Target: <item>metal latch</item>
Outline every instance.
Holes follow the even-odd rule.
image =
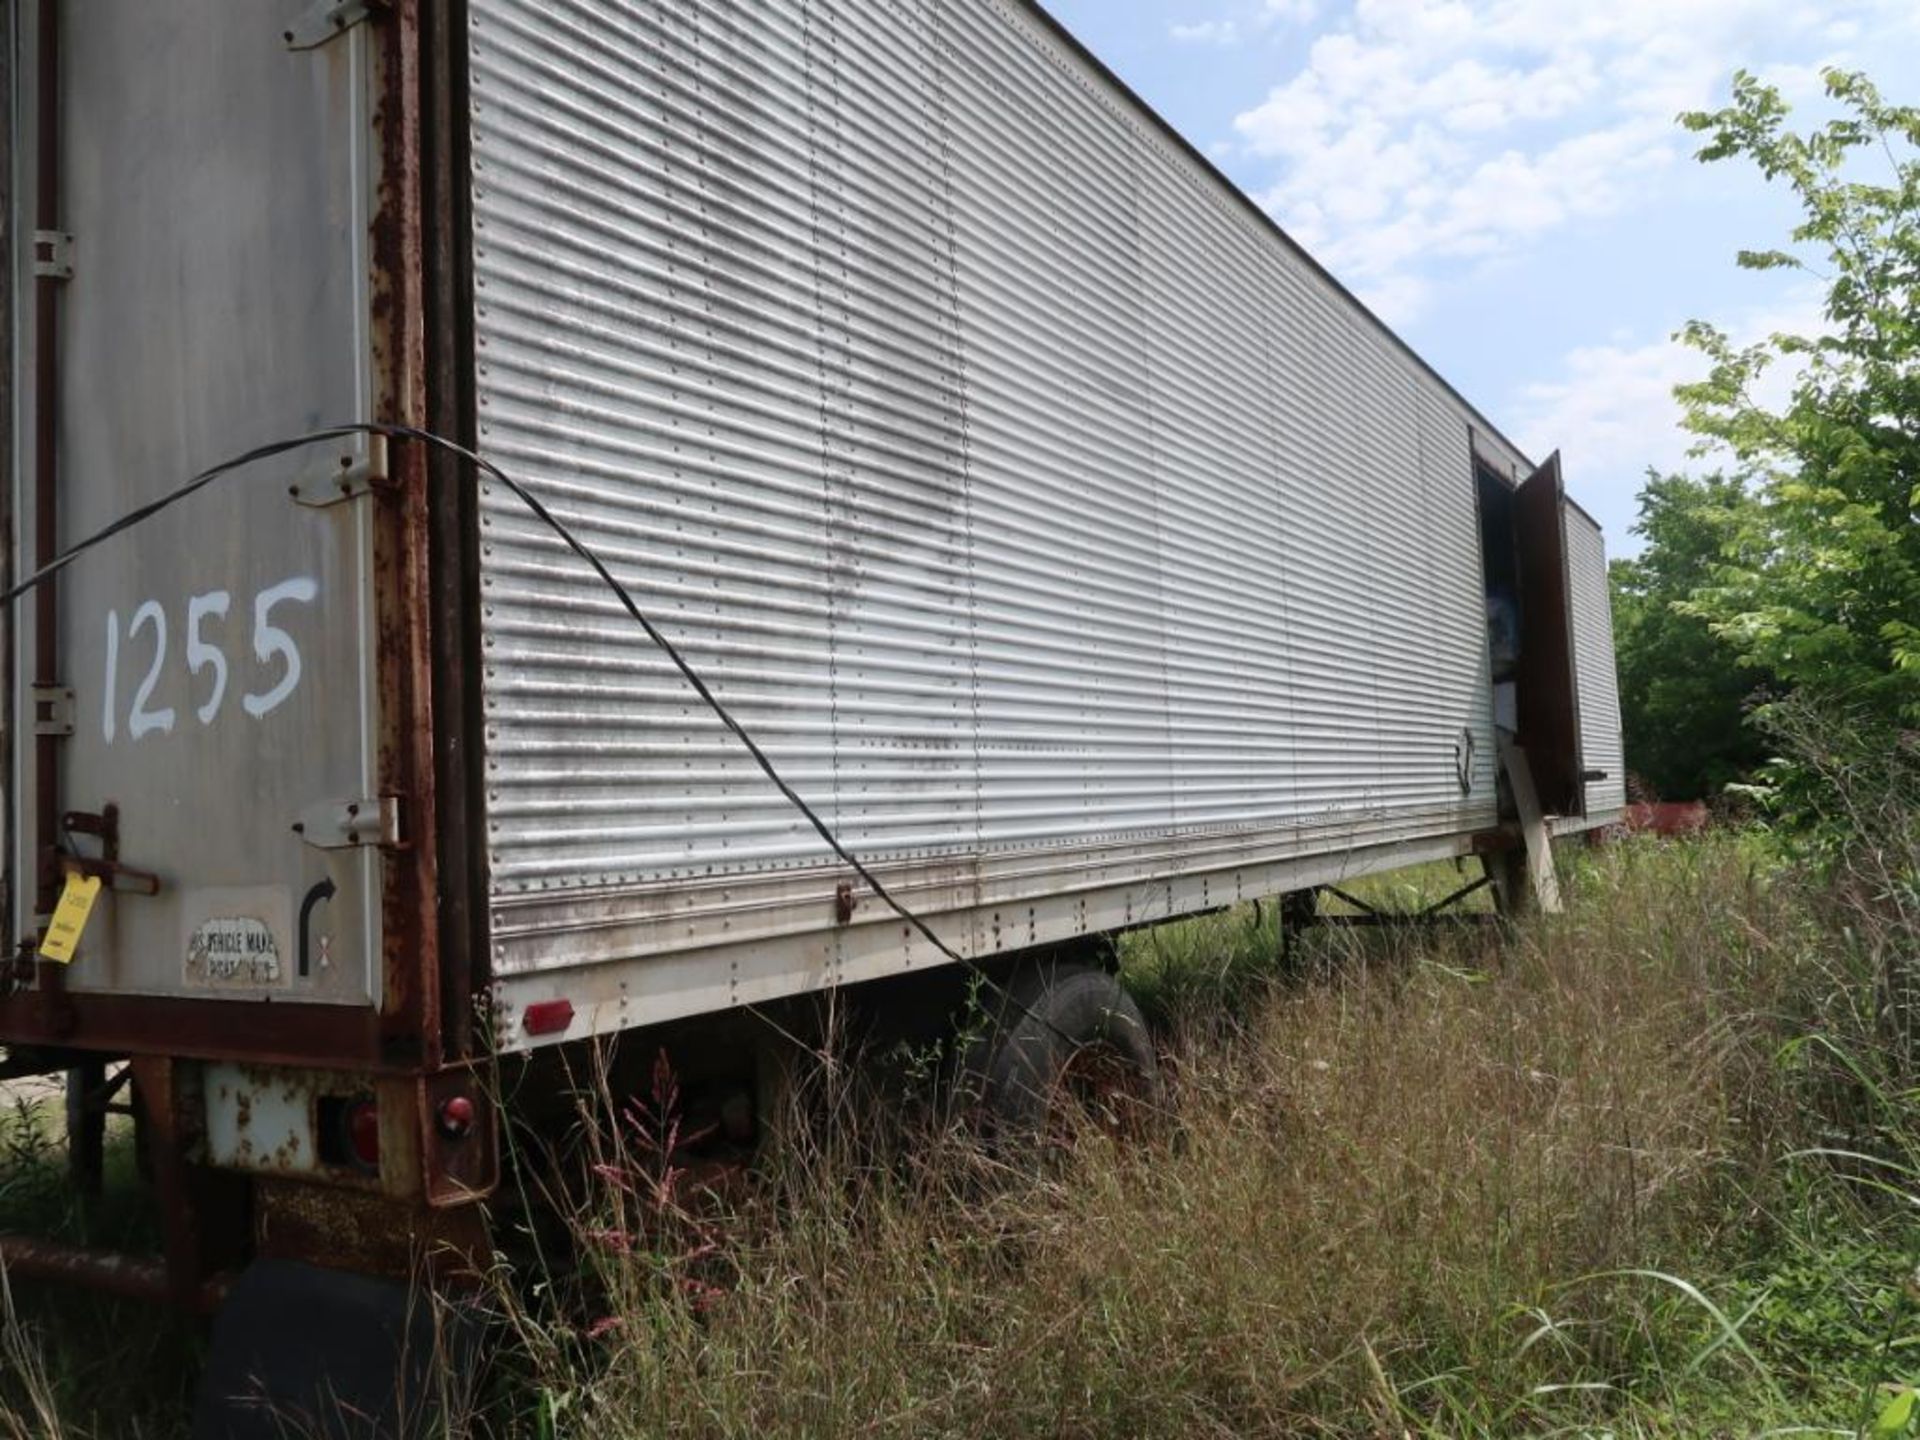
[[[52,858],[62,874],[88,876],[100,879],[112,890],[154,896],[160,893],[162,886],[157,874],[126,865],[120,862],[119,809],[117,805],[109,803],[98,813],[75,811],[65,812],[60,825],[68,843],[67,848],[57,851]],[[101,853],[98,858],[83,857],[72,844],[74,836],[88,836],[98,841]]]
[[[63,874],[99,878],[110,890],[156,897],[162,890],[161,880],[155,873],[137,869],[114,860],[104,860],[62,855],[58,862]]]
[[[401,845],[400,799],[397,795],[374,798],[320,802],[304,810],[292,826],[293,832],[306,843],[322,850],[345,849],[368,845],[395,847]]]
[[[289,495],[296,503],[308,508],[322,509],[354,500],[377,491],[390,481],[387,436],[368,435],[366,454],[341,454],[337,459],[324,462],[303,473],[298,481],[289,487]]]
[[[30,698],[34,709],[33,732],[36,736],[68,737],[74,734],[75,697],[72,688],[61,686],[36,685],[30,688]]]
[[[72,280],[74,272],[72,260],[74,240],[72,233],[50,230],[36,230],[33,235],[33,272],[35,276],[63,280]]]
[[[388,0],[317,0],[282,33],[287,50],[302,51],[317,48],[370,17],[376,11],[386,8]]]

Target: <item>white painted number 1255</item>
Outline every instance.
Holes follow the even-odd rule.
[[[302,674],[301,654],[290,634],[272,622],[273,609],[285,603],[311,604],[318,598],[318,583],[310,577],[294,577],[259,592],[253,603],[253,652],[262,666],[279,666],[279,679],[263,692],[242,694],[241,704],[248,714],[259,720],[281,706],[299,685]],[[151,630],[152,659],[134,693],[126,724],[128,737],[136,741],[151,733],[172,733],[177,717],[174,707],[150,708],[164,669],[168,645],[167,613],[158,601],[147,600],[134,611],[125,635],[130,643]],[[191,675],[212,671],[206,698],[194,712],[202,725],[211,725],[219,713],[228,688],[230,670],[226,654],[203,636],[203,624],[210,618],[224,622],[232,605],[229,591],[215,591],[190,598],[186,616],[186,661]],[[119,660],[122,638],[119,611],[110,609],[106,618],[105,680],[102,719],[104,739],[111,744],[117,735]]]

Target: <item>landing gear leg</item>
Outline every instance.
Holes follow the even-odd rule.
[[[1491,884],[1497,913],[1506,921],[1518,920],[1530,912],[1533,904],[1533,896],[1526,854],[1522,848],[1486,853],[1481,858],[1483,870]]]
[[[90,1060],[67,1071],[65,1096],[69,1175],[76,1192],[85,1199],[91,1200],[100,1197],[103,1185],[106,1114],[106,1063],[100,1060]]]
[[[1299,969],[1298,942],[1305,931],[1315,925],[1318,919],[1318,890],[1313,888],[1286,893],[1279,902],[1280,962],[1282,973],[1290,976],[1297,974]]]

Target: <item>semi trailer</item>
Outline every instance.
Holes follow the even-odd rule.
[[[0,1238],[8,1271],[235,1311],[231,1334],[263,1344],[262,1306],[353,1317],[422,1256],[480,1250],[502,1156],[499,1069],[595,1042],[654,1043],[757,1095],[774,1013],[832,993],[884,1009],[918,978],[979,974],[1045,1011],[1051,975],[1088,986],[1116,933],[1221,908],[1432,860],[1478,860],[1511,904],[1548,875],[1545,837],[1611,823],[1626,802],[1603,538],[1548,461],[1526,456],[1031,0],[173,0],[20,0],[9,7],[10,563],[6,908],[15,938],[0,996],[7,1073],[70,1072],[76,1177],[90,1184],[108,1104],[136,1109],[165,1243],[157,1256],[98,1253],[27,1235]],[[244,1433],[214,1398],[205,1433]]]

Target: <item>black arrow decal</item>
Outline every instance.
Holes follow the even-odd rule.
[[[330,876],[312,887],[305,896],[299,913],[298,976],[307,977],[310,972],[310,925],[312,912],[319,903],[331,900],[338,891]]]

